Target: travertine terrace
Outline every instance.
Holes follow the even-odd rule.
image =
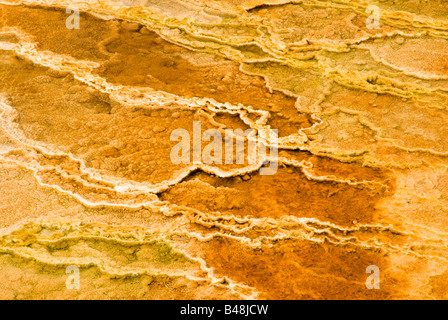
[[[448,299],[448,3],[443,0],[358,1],[340,0],[173,0],[103,1],[1,0],[0,11],[0,299]],[[253,164],[207,164],[197,161],[175,165],[170,159],[172,130],[181,128],[192,131],[194,121],[201,121],[203,129],[254,129],[254,139],[277,128],[278,139],[277,172],[271,175],[259,175],[263,160]],[[366,289],[366,268],[372,264],[380,269],[381,289]],[[66,288],[67,266],[80,267],[80,289]],[[380,7],[379,28],[367,28],[368,5]],[[79,28],[67,28],[68,7],[79,8]]]

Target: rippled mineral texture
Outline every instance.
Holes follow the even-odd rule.
[[[177,0],[103,1],[1,0],[0,11],[0,299],[448,299],[448,2],[444,0],[357,1],[341,0]],[[253,144],[266,147],[267,153],[249,160]],[[207,161],[206,154],[224,158],[224,154],[243,161]],[[223,145],[232,140],[246,148],[222,151]],[[181,137],[172,135],[180,130],[189,138],[180,149]],[[175,154],[186,155],[183,161],[172,161]],[[219,135],[204,138],[209,129]],[[228,129],[234,130],[235,136],[224,136]]]

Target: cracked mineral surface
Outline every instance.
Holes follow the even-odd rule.
[[[0,11],[0,299],[448,299],[448,3],[443,0],[418,1],[276,0],[103,0],[1,0]],[[224,161],[224,152],[213,151],[222,161],[203,161],[212,144],[204,139],[206,132],[217,132],[223,145],[227,130],[235,130],[235,140],[245,147],[239,155],[245,161]],[[191,139],[186,141],[187,161],[173,163],[174,131],[179,129]],[[69,289],[67,267],[79,268],[79,288]],[[368,289],[369,265],[379,269],[379,288]],[[252,143],[268,148],[264,157],[249,161]],[[370,4],[380,9],[376,28],[368,24]],[[260,174],[268,164],[277,168],[270,174]],[[230,156],[238,158],[238,150],[231,149]]]

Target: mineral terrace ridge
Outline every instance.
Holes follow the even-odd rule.
[[[265,1],[261,0],[33,1],[1,0],[0,13],[0,299],[448,299],[448,3],[444,0],[357,1],[339,0]],[[194,145],[193,137],[210,131],[225,136],[225,129],[250,131],[252,135],[236,135],[245,147],[256,141],[269,149],[265,158],[249,162],[206,162],[202,157],[211,149],[208,141]],[[186,162],[172,163],[172,149],[180,142],[171,135],[178,128],[191,139]],[[380,8],[377,28],[369,26],[369,6]],[[379,270],[378,287],[368,287],[369,270]],[[267,163],[278,165],[274,174],[260,174]],[[77,273],[79,283],[67,281]],[[79,18],[78,28],[67,26]],[[249,160],[248,147],[240,155]],[[275,147],[272,130],[278,130]]]

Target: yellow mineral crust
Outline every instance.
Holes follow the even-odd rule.
[[[141,0],[105,1],[1,0],[0,5],[0,272],[0,299],[448,299],[448,233],[448,6],[445,0],[423,1],[268,0]],[[234,141],[245,149],[213,150],[216,162],[206,161],[212,143],[204,140],[206,133],[214,132],[213,142]],[[182,150],[189,153],[186,161],[173,162],[173,149],[180,140],[172,139],[175,129],[189,137]],[[368,266],[380,269],[380,288],[368,289]],[[79,272],[79,287],[73,288],[67,279],[74,268]],[[368,24],[374,5],[379,11],[377,28]],[[250,158],[253,145],[260,147],[258,157]],[[68,27],[76,18],[79,9],[79,27]],[[261,174],[268,165],[276,169],[270,174]],[[248,161],[226,161],[228,155]]]

